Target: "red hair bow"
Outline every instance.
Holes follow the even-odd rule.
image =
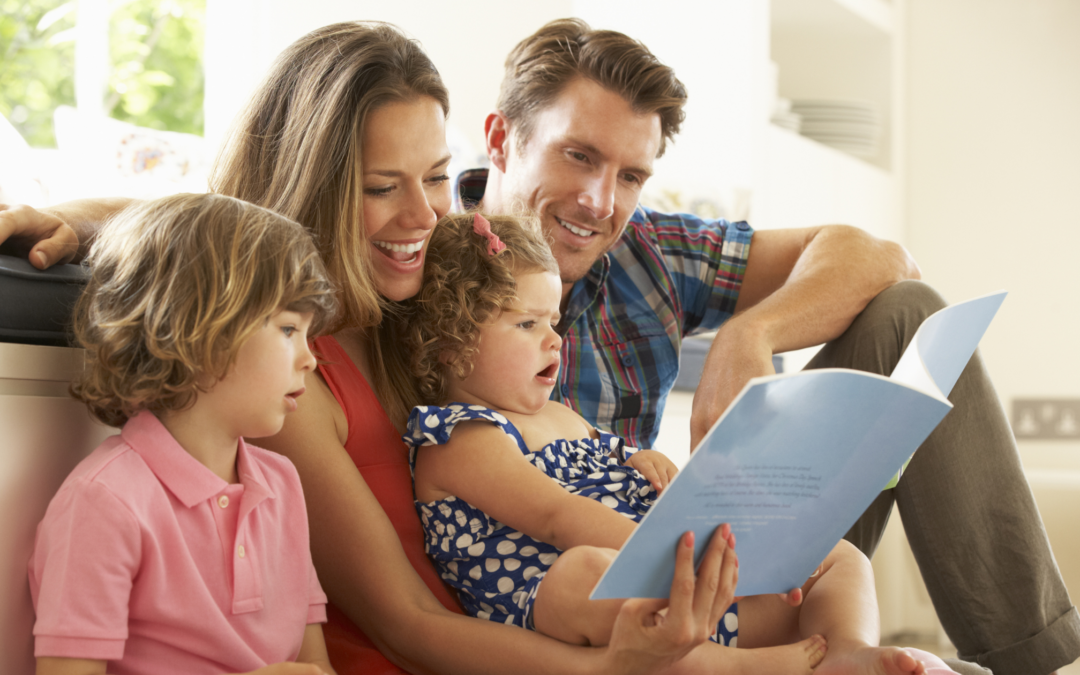
[[[492,256],[498,253],[506,248],[505,244],[501,241],[497,235],[492,232],[490,222],[478,213],[474,215],[473,227],[473,231],[477,234],[487,239],[488,243],[488,254]]]

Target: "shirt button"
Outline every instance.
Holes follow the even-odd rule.
[[[748,231],[750,228],[749,224],[744,221],[741,221],[736,224],[736,228],[741,231]]]
[[[568,385],[566,384],[562,384],[560,390],[563,396],[568,398],[569,396],[570,390]]]
[[[240,558],[244,558],[245,556],[245,549],[243,545],[239,545],[237,551],[237,553]]]
[[[621,360],[624,366],[633,366],[633,356],[628,354],[623,355]]]
[[[229,503],[229,499],[227,495],[221,495],[218,500],[219,507],[223,509],[227,507]]]

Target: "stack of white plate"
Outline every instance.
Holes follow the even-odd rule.
[[[800,134],[826,145],[862,158],[872,158],[877,155],[881,124],[877,107],[869,101],[838,99],[797,99],[792,101],[791,110],[801,116]]]

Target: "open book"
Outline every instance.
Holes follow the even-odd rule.
[[[667,598],[674,573],[674,551],[681,533],[695,531],[695,560],[699,560],[715,528],[726,521],[735,533],[740,564],[737,595],[750,595],[785,592],[800,587],[953,406],[946,399],[1006,295],[1000,292],[941,309],[923,323],[889,378],[846,369],[822,369],[751,379],[691,455],[689,462],[666,489],[629,539],[589,597],[593,598]]]

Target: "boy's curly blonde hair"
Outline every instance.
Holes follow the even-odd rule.
[[[309,234],[299,224],[271,211],[233,198],[214,194],[182,194],[133,205],[116,216],[99,234],[87,260],[93,274],[77,305],[74,320],[75,337],[86,351],[83,372],[71,391],[100,421],[118,427],[142,409],[158,412],[185,409],[226,374],[245,341],[280,309],[314,313],[310,334],[315,335],[332,322],[337,308],[333,289]]]
[[[492,231],[507,247],[500,252],[489,256],[487,239],[473,231],[474,213],[447,215],[438,224],[431,235],[422,287],[405,319],[406,347],[412,355],[412,370],[421,404],[444,404],[449,388],[449,374],[464,378],[471,372],[473,359],[479,348],[479,328],[516,300],[516,275],[543,271],[559,275],[559,268],[540,227],[539,220],[533,216],[488,216]]]

